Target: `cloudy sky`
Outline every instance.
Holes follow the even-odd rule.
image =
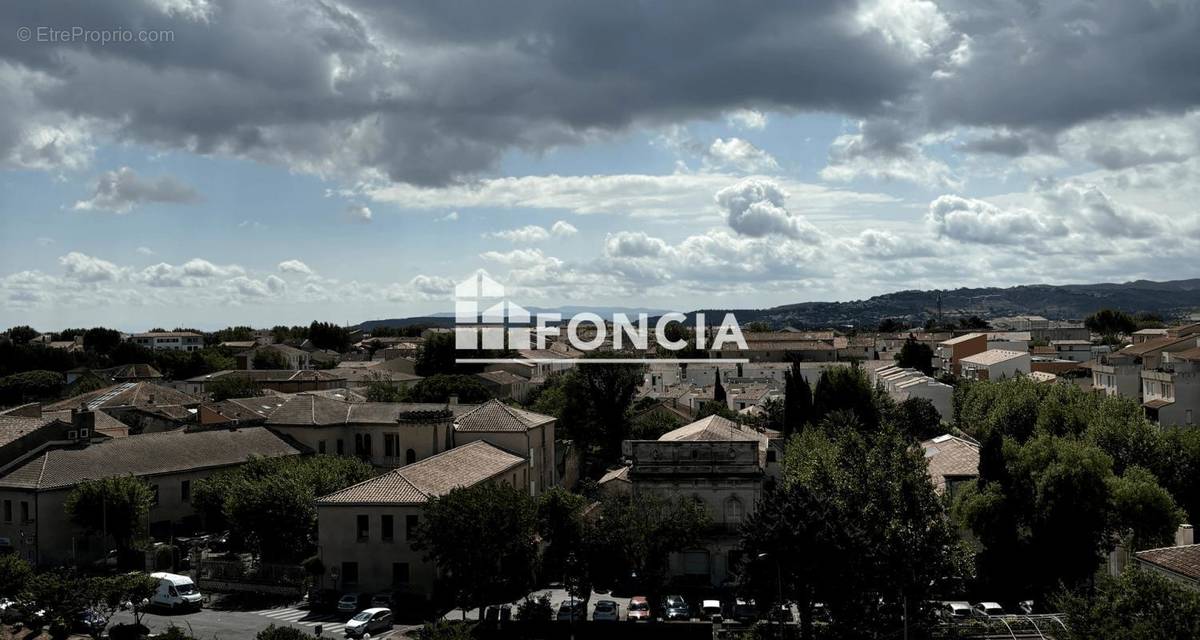
[[[508,286],[513,299],[528,305],[587,304],[689,309],[704,306],[762,307],[807,300],[854,299],[899,289],[1199,277],[1200,269],[1200,9],[1194,1],[905,0],[657,3],[653,2],[463,2],[155,0],[17,0],[0,6],[0,326],[27,322],[44,329],[101,324],[129,328],[365,320],[449,310],[452,283],[481,268]],[[55,39],[51,28],[95,34]]]

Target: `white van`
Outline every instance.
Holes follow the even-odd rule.
[[[186,576],[162,572],[150,573],[150,577],[159,579],[159,585],[150,600],[152,605],[164,606],[172,609],[185,608],[200,609],[202,596],[191,578]]]

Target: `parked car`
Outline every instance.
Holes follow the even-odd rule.
[[[619,605],[615,601],[609,600],[600,600],[595,603],[592,617],[593,621],[610,621],[614,622],[619,621]]]
[[[586,620],[586,605],[584,601],[573,598],[569,598],[561,603],[556,615],[556,619],[560,621],[582,621]]]
[[[719,623],[722,619],[722,608],[719,600],[711,599],[702,600],[701,609],[701,616],[703,620]]]
[[[353,614],[359,611],[363,608],[363,604],[367,601],[366,594],[355,592],[344,593],[338,601],[336,607],[337,612],[343,614]]]
[[[973,615],[971,605],[964,601],[941,601],[940,616],[947,621],[959,621],[968,619]]]
[[[790,604],[782,604],[774,607],[770,612],[769,619],[771,622],[784,623],[795,623],[795,616]]]
[[[1034,604],[1033,600],[1022,600],[1017,603],[1017,606],[1021,613],[1027,615],[1032,615],[1034,612]]]
[[[491,622],[505,622],[511,620],[512,616],[512,607],[507,603],[502,605],[494,605],[488,606],[485,610],[485,620]]]
[[[757,608],[755,600],[738,598],[735,602],[733,609],[733,619],[740,624],[748,625],[754,622],[758,616]]]
[[[690,611],[685,599],[679,595],[669,595],[664,598],[662,607],[663,617],[667,621],[676,620],[690,620]]]
[[[94,609],[88,608],[80,612],[75,621],[75,629],[88,635],[94,638],[100,638],[108,624],[108,618],[98,611]]]
[[[163,572],[150,573],[150,577],[159,580],[159,585],[149,601],[153,605],[162,606],[171,609],[201,609],[202,596],[191,578],[187,576]]]
[[[319,589],[315,588],[309,590],[306,596],[306,604],[308,609],[315,612],[328,611],[335,611],[341,594],[336,590],[332,589]]]
[[[370,600],[369,607],[391,608],[393,605],[393,593],[390,591],[384,591],[375,594]]]
[[[352,617],[346,624],[344,633],[347,638],[367,638],[370,634],[390,631],[393,627],[393,617],[390,609],[381,607],[375,607],[366,609]]]
[[[1006,615],[1003,609],[997,602],[980,602],[973,605],[972,612],[975,617],[982,619]]]
[[[647,621],[651,618],[650,611],[650,607],[646,596],[635,596],[631,598],[628,608],[627,620],[632,621]]]

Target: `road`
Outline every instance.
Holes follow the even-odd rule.
[[[173,625],[202,640],[234,640],[253,639],[257,633],[270,625],[295,627],[314,635],[318,625],[322,627],[322,638],[344,638],[345,617],[334,614],[314,614],[294,606],[279,606],[270,608],[243,611],[239,610],[209,609],[186,613],[155,612],[144,615],[141,621],[154,633],[163,632]],[[398,625],[389,633],[372,635],[372,640],[400,640],[404,633],[418,627]],[[133,623],[133,617],[130,612],[122,612],[114,616],[111,624]]]

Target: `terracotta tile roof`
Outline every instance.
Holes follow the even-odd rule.
[[[928,472],[938,493],[945,491],[948,479],[977,477],[980,458],[978,445],[953,435],[947,434],[920,443],[928,466]]]
[[[1200,580],[1200,544],[1189,545],[1154,549],[1136,552],[1135,556],[1138,560],[1148,563],[1194,580]]]
[[[341,381],[345,379],[326,370],[260,369],[250,370],[224,370],[188,379],[187,382],[201,383],[210,381],[217,378],[227,376],[243,376],[259,382],[306,381]]]
[[[1173,404],[1173,401],[1168,400],[1161,398],[1154,399],[1148,400],[1143,403],[1144,407],[1152,409],[1159,409]]]
[[[111,386],[63,400],[46,406],[46,411],[67,410],[79,407],[82,402],[92,409],[134,406],[151,409],[158,409],[173,405],[178,406],[196,406],[202,401],[196,397],[169,387],[149,382],[128,382]]]
[[[712,415],[678,428],[660,436],[659,441],[757,441],[765,449],[768,439],[766,434],[740,425],[728,419],[716,415]]]
[[[497,400],[491,400],[461,415],[456,418],[454,427],[456,431],[471,432],[523,432],[533,427],[552,422],[555,418],[509,406]]]
[[[1188,337],[1164,337],[1162,338],[1150,339],[1137,344],[1131,345],[1124,348],[1116,353],[1135,356],[1142,356],[1157,350],[1168,348],[1177,344],[1194,340],[1194,338]]]
[[[56,417],[44,416],[40,418],[0,415],[0,446],[6,445],[56,422]]]
[[[302,451],[263,427],[233,430],[219,429],[194,432],[179,430],[114,439],[82,447],[47,451],[16,468],[0,479],[0,487],[46,490],[72,486],[83,480],[124,475],[147,476],[240,464],[252,456],[274,457],[298,454]]]
[[[1200,347],[1190,349],[1174,353],[1171,355],[1172,359],[1178,359],[1192,361],[1200,361]]]
[[[142,378],[161,379],[164,375],[150,364],[141,363],[118,366],[106,369],[96,370],[95,373],[110,380],[115,379],[135,379]]]
[[[128,435],[129,426],[101,410],[97,410],[93,412],[94,414],[94,426],[95,430],[111,437],[123,437]],[[48,416],[55,417],[65,422],[70,423],[72,418],[69,410],[54,411],[44,412],[43,416]]]
[[[526,464],[524,459],[482,441],[476,441],[449,450],[322,497],[317,500],[317,505],[370,504],[390,505],[407,504],[422,504],[455,488],[472,486]]]

